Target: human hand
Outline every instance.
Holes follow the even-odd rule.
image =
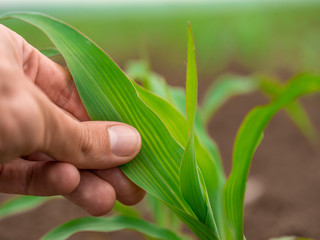
[[[126,124],[114,122],[91,121],[81,101],[70,74],[66,69],[50,60],[30,45],[20,36],[4,26],[0,24],[0,192],[7,193],[48,196],[53,195],[62,195],[93,215],[102,215],[111,210],[116,199],[125,204],[130,205],[139,202],[143,197],[145,193],[125,176],[117,166],[121,165],[133,159],[139,152],[141,145],[141,138],[137,130]]]

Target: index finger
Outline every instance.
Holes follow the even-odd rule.
[[[56,105],[70,113],[81,121],[89,120],[89,117],[86,111],[78,93],[75,84],[69,71],[65,68],[45,56],[27,42],[19,35],[6,27],[0,24],[1,37],[1,41],[7,41],[7,46],[11,46],[5,50],[9,51],[9,55],[15,55],[17,63],[27,77],[39,87]]]

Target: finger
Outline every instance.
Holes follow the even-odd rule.
[[[81,178],[80,183],[76,189],[70,194],[63,196],[85,210],[90,214],[96,216],[100,216],[105,214],[109,212],[112,208],[114,204],[116,199],[116,195],[114,189],[110,184],[98,177],[94,174],[90,172],[86,171],[80,171]]]
[[[7,113],[0,118],[0,160],[3,162],[9,161],[23,155],[28,155],[34,152],[43,152],[58,161],[67,161],[73,164],[79,168],[90,169],[103,169],[117,166],[125,163],[133,159],[139,152],[141,145],[141,138],[137,130],[130,126],[122,123],[110,122],[80,122],[70,116],[50,101],[44,93],[30,82],[24,81],[11,95],[4,100],[0,102],[0,111]]]
[[[5,75],[5,81],[1,83],[7,86],[3,94],[0,94],[0,112],[3,113],[0,118],[0,163],[8,162],[17,158],[22,155],[27,155],[37,150],[36,148],[41,146],[41,145],[45,139],[45,126],[47,115],[42,109],[45,105],[39,106],[47,102],[54,106],[42,92],[31,83],[26,81],[24,75],[18,72],[11,77]],[[16,81],[20,81],[19,84],[9,84]]]
[[[86,121],[90,119],[81,100],[78,92],[74,82],[70,73],[67,69],[54,62],[48,58],[43,55],[34,48],[35,55],[38,55],[39,63],[37,67],[37,74],[34,78],[34,83],[40,87],[40,88],[50,99],[53,102],[58,106],[70,113],[78,119],[84,121]]]
[[[56,113],[52,115],[51,119],[48,121],[55,121],[46,124],[47,134],[46,144],[43,149],[39,149],[55,159],[61,161],[66,161],[81,169],[105,169],[121,165],[133,159],[138,153],[141,147],[141,137],[136,129],[126,124],[114,122],[86,122],[80,123],[66,115]]]
[[[143,190],[135,184],[128,178],[124,175],[120,168],[116,167],[117,168],[113,168],[105,170],[95,170],[94,173],[101,178],[112,185],[115,190],[117,200],[126,205],[133,205],[139,202],[143,199],[145,195],[145,191]]]
[[[1,52],[7,62],[9,58],[14,63],[18,64],[28,78],[30,80],[36,84],[55,104],[69,112],[82,121],[89,120],[89,117],[83,105],[71,76],[71,75],[67,69],[54,62],[42,54],[36,49],[29,44],[19,35],[11,30],[0,24],[0,29],[1,33],[0,40],[4,44],[0,45]],[[11,59],[13,55],[16,59]]]
[[[53,161],[55,160],[46,154],[41,152],[34,152],[29,155],[25,156],[21,156],[21,158],[29,161],[40,161],[38,162],[43,161],[41,162],[46,161]]]
[[[43,196],[60,195],[70,193],[76,188],[79,183],[80,179],[79,171],[72,165],[67,163],[53,162],[31,162],[21,159],[17,159],[7,164],[0,165],[0,192],[14,194]]]
[[[83,169],[105,169],[121,165],[133,159],[139,153],[141,146],[141,139],[140,135],[136,129],[126,124],[114,122],[104,122],[100,121],[92,122],[80,122],[66,114],[58,107],[53,104],[47,98],[39,96],[44,93],[38,93],[37,97],[41,109],[45,116],[45,130],[44,139],[39,144],[43,143],[42,148],[36,150],[47,153],[51,157],[59,161],[66,161],[73,164],[77,167]]]

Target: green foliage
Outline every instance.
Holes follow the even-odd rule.
[[[165,228],[170,229],[175,232],[179,232],[181,227],[181,221],[174,215],[172,211],[166,207],[156,198],[149,194],[148,194],[146,198],[147,203],[149,208],[150,208],[150,214],[152,215],[153,221],[157,225]]]
[[[136,82],[132,80],[97,46],[78,31],[55,19],[41,14],[19,13],[4,16],[4,19],[12,18],[21,20],[34,25],[46,34],[58,50],[43,52],[49,56],[60,53],[64,58],[73,77],[82,100],[92,120],[108,120],[124,122],[132,125],[140,132],[143,144],[140,152],[135,160],[121,167],[124,173],[134,182],[149,193],[149,202],[155,213],[153,217],[158,227],[143,220],[139,212],[117,203],[114,210],[123,216],[104,218],[80,218],[64,224],[46,235],[43,239],[63,239],[79,231],[113,231],[127,228],[139,231],[149,237],[161,239],[182,239],[169,229],[176,230],[166,223],[167,219],[176,220],[163,210],[164,206],[172,211],[200,239],[243,240],[243,206],[246,183],[253,155],[262,139],[264,128],[277,111],[284,107],[301,130],[308,129],[306,133],[312,131],[306,114],[296,100],[300,96],[312,93],[320,90],[320,78],[308,75],[300,75],[284,86],[267,82],[259,82],[251,78],[241,78],[233,76],[224,77],[215,83],[208,91],[201,108],[197,109],[197,72],[193,37],[191,27],[188,28],[188,53],[186,91],[168,86],[163,78],[151,72],[148,65],[144,62],[130,64],[128,73]],[[218,108],[232,96],[248,93],[259,88],[273,97],[270,104],[254,108],[246,117],[240,128],[234,145],[233,164],[232,172],[225,185],[226,180],[217,147],[206,131],[206,125]]]
[[[75,233],[82,231],[96,231],[105,232],[116,231],[124,229],[128,229],[141,232],[146,235],[152,237],[156,239],[171,240],[178,240],[182,239],[174,233],[166,229],[163,229],[146,221],[142,220],[138,218],[123,216],[116,216],[107,218],[87,217],[79,218],[68,222],[51,231],[42,238],[42,240],[59,240],[66,239]]]
[[[126,69],[126,73],[137,82],[139,83],[146,89],[161,97],[170,101],[172,99],[171,94],[169,90],[169,88],[164,78],[155,73],[151,71],[148,62],[144,61],[131,61]]]
[[[200,221],[206,224],[208,216],[212,218],[208,213],[210,211],[206,203],[206,195],[207,197],[206,187],[202,185],[200,178],[197,164],[196,160],[194,138],[194,124],[197,102],[197,76],[195,56],[193,37],[192,34],[191,27],[189,24],[188,33],[188,58],[187,69],[186,92],[186,102],[187,124],[188,134],[189,138],[186,146],[184,152],[183,156],[181,160],[180,175],[180,188],[183,196],[190,206]],[[213,230],[217,232],[213,224]]]
[[[306,238],[299,237],[289,236],[291,237],[287,237],[273,238],[269,240],[312,240],[314,239]]]
[[[151,194],[160,199],[184,221],[187,226],[201,239],[217,239],[217,235],[198,219],[180,192],[179,181],[179,177],[180,163],[184,150],[174,139],[158,116],[146,105],[141,101],[132,83],[122,71],[118,67],[103,51],[77,31],[62,23],[51,18],[38,14],[12,14],[9,18],[16,18],[33,24],[45,32],[64,57],[72,74],[83,102],[92,120],[110,120],[126,122],[137,128],[141,135],[144,143],[139,154],[135,160],[123,166],[122,169],[127,176],[138,185],[143,188]],[[69,42],[67,39],[73,39]]]
[[[197,48],[199,68],[199,72],[211,76],[229,69],[236,63],[241,69],[254,72],[276,72],[279,68],[288,70],[292,72],[307,71],[319,71],[318,64],[320,60],[318,53],[319,49],[320,31],[318,27],[320,23],[319,15],[320,5],[318,0],[305,0],[303,1],[255,1],[247,4],[242,1],[237,1],[230,5],[227,1],[205,1],[197,1],[192,4],[183,4],[179,3],[138,5],[132,4],[107,5],[106,7],[92,5],[83,7],[74,4],[67,6],[58,4],[50,7],[38,5],[36,9],[51,15],[68,23],[85,33],[112,56],[116,56],[119,62],[124,62],[134,56],[146,56],[140,52],[146,49],[153,61],[166,67],[167,72],[182,71],[186,45],[184,27],[187,21],[191,21],[197,37]],[[6,25],[23,35],[33,45],[40,49],[48,46],[46,35],[29,26],[12,21],[5,21]],[[27,4],[14,7],[26,10],[35,11],[35,6]],[[11,10],[2,5],[0,13]]]
[[[207,124],[209,121],[221,105],[227,101],[230,98],[237,95],[249,93],[258,89],[258,82],[252,78],[248,78],[230,75],[227,75],[222,77],[217,80],[211,85],[206,93],[202,104],[201,115],[202,121]]]
[[[306,137],[311,143],[315,144],[317,141],[317,137],[316,130],[313,126],[308,116],[299,100],[297,100],[290,102],[285,108],[285,110],[288,115],[299,129]],[[270,77],[264,77],[260,79],[259,78],[260,83],[260,87],[261,91],[270,97],[274,98],[275,97],[284,93],[282,92],[285,91],[285,87],[279,80],[268,78]]]
[[[243,207],[246,184],[252,157],[256,149],[262,138],[263,132],[266,126],[271,119],[278,111],[297,98],[303,95],[309,94],[320,91],[320,77],[305,75],[300,75],[293,79],[287,83],[282,94],[275,97],[271,103],[264,106],[254,108],[246,117],[239,130],[235,141],[233,153],[233,164],[232,171],[226,184],[224,194],[224,204],[226,212],[231,228],[235,240],[243,240]]]
[[[55,48],[48,48],[40,50],[41,53],[48,57],[52,57],[60,55],[60,52]]]
[[[7,217],[27,211],[31,210],[41,205],[52,198],[39,197],[33,196],[19,196],[7,200],[0,205],[0,219],[3,218]]]
[[[142,215],[139,211],[133,207],[129,207],[124,205],[117,201],[116,201],[113,207],[113,212],[116,214],[120,214],[124,216],[139,218],[143,217],[142,216]]]

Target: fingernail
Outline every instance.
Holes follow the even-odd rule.
[[[122,157],[127,156],[129,156],[135,153],[140,145],[141,139],[140,135],[136,129],[132,127],[125,125],[116,125],[108,128],[109,133],[110,143],[111,152],[115,155]]]

